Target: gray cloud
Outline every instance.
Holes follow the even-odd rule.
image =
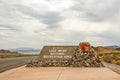
[[[4,27],[4,30],[10,30],[18,32],[22,31],[20,28],[9,24],[0,24],[0,28],[2,28]],[[0,29],[1,30],[3,29]]]
[[[53,28],[60,27],[59,24],[59,22],[63,20],[63,17],[59,15],[61,14],[57,12],[47,11],[43,12],[41,11],[37,11],[30,7],[29,7],[22,5],[16,5],[17,10],[22,12],[23,14],[28,15],[31,17],[38,19],[38,20],[48,26],[48,28]]]
[[[71,0],[73,1],[72,5],[65,8],[63,8],[70,4],[68,3],[63,0],[62,0],[63,2],[61,3],[57,2],[59,0],[43,0],[42,4],[42,0],[38,0],[34,2],[34,0],[20,0],[22,1],[14,0],[10,0],[8,3],[8,0],[1,0],[0,5],[0,44],[2,48],[4,45],[4,48],[14,46],[12,47],[24,46],[41,47],[44,45],[53,45],[51,44],[57,45],[55,44],[64,45],[69,45],[76,44],[76,45],[81,41],[88,41],[92,42],[92,40],[94,44],[98,44],[101,43],[101,45],[107,44],[111,45],[112,44],[118,44],[120,43],[120,39],[119,35],[120,33],[119,29],[120,23],[119,24],[120,18],[120,1],[118,0]],[[54,6],[51,2],[55,3],[59,4]],[[65,4],[67,5],[63,4],[62,3],[67,3]]]
[[[4,1],[0,3],[0,17],[9,18],[13,19],[15,15],[15,7],[7,2],[4,2]]]
[[[116,33],[114,29],[111,29],[105,32],[100,34],[96,34],[96,36],[98,36],[107,40],[107,41],[111,41],[112,44],[118,44],[119,46],[120,42],[120,36],[118,35],[120,32],[117,33],[117,31]]]
[[[76,4],[73,4],[75,5],[70,8],[74,11],[80,12],[82,15],[79,16],[84,18],[83,19],[87,20],[92,21],[98,22],[108,20],[112,18],[110,17],[112,17],[119,14],[120,12],[120,7],[119,9],[120,5],[119,6],[120,2],[119,0],[76,0]]]

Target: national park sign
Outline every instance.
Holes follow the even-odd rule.
[[[79,46],[44,46],[40,53],[38,60],[39,59],[46,60],[47,59],[52,60],[56,59],[55,60],[67,59],[71,59],[78,47]]]
[[[37,60],[38,61],[32,61],[26,65],[28,66],[26,67],[103,67],[103,65],[100,60],[98,56],[95,53],[93,49],[89,43],[87,42],[83,42],[78,45],[80,46],[45,46],[43,47]]]

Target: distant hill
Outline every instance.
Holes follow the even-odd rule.
[[[107,53],[116,52],[120,52],[119,50],[113,49],[108,47],[98,46],[99,47],[94,47],[94,50],[99,53]]]
[[[115,45],[111,46],[105,46],[112,49],[119,50],[120,52],[120,46]]]
[[[1,55],[6,54],[20,54],[17,52],[12,52],[8,50],[1,49],[0,52],[0,54],[3,54]]]
[[[104,46],[106,47],[114,49],[120,48],[120,46],[114,45],[110,46]]]
[[[120,48],[117,48],[115,49],[120,51]]]
[[[40,52],[40,49],[29,48],[23,47],[25,48],[20,48],[10,49],[10,51],[14,52],[25,53],[29,53]]]

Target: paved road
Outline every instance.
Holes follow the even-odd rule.
[[[38,57],[20,57],[18,58],[14,58],[4,59],[0,59],[0,72],[4,72],[4,71],[18,67],[22,66],[29,62],[29,61],[34,59]]]
[[[109,63],[103,62],[104,65],[108,68],[120,74],[120,65],[117,65]]]

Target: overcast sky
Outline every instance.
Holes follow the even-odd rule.
[[[93,45],[95,46],[102,45],[120,45],[120,0],[0,0],[0,48],[4,48],[6,49],[10,48],[27,47],[40,48],[44,46],[45,45],[78,45],[79,43],[80,42],[85,41],[89,42]]]

